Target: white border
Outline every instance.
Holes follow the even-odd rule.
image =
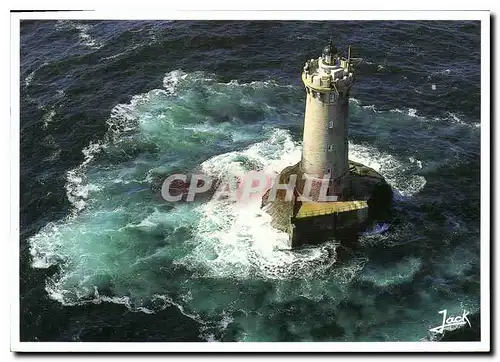
[[[251,10],[247,11],[233,10],[208,10],[204,11],[182,10],[155,10],[147,9],[128,12],[106,9],[97,11],[46,12],[36,13],[22,13],[22,19],[76,19],[99,20],[341,20],[459,20],[474,20],[489,21],[489,13],[484,11],[425,11],[421,10],[409,11],[373,11],[361,10],[357,11],[345,10],[323,10],[319,11],[295,10],[284,11],[268,10],[263,11]],[[12,18],[20,18],[19,13],[12,14]]]
[[[134,10],[129,12],[113,10],[98,11],[42,13],[11,13],[11,125],[10,129],[11,145],[11,236],[12,262],[11,299],[11,350],[31,352],[35,351],[140,352],[319,352],[390,352],[395,351],[410,352],[433,351],[437,352],[490,351],[490,215],[489,211],[490,189],[490,35],[490,14],[486,11],[313,11],[196,11]],[[20,70],[19,65],[20,19],[84,19],[143,20],[150,19],[187,20],[191,19],[208,20],[218,19],[223,20],[391,20],[481,20],[481,26],[481,246],[480,251],[481,269],[481,342],[324,342],[287,343],[283,342],[255,343],[179,343],[143,342],[139,343],[41,342],[19,342],[19,176]]]

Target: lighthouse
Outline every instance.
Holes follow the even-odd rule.
[[[324,49],[320,58],[308,60],[303,68],[302,77],[306,92],[306,99],[303,138],[303,149],[300,167],[305,179],[305,185],[310,185],[309,197],[315,201],[322,201],[321,187],[324,182],[329,182],[326,192],[329,200],[344,200],[347,196],[349,170],[348,153],[348,120],[349,94],[353,81],[353,74],[350,68],[350,50],[347,58],[340,56],[336,47],[330,42]]]
[[[282,170],[273,185],[263,196],[261,206],[271,217],[271,226],[288,233],[291,248],[306,244],[318,244],[328,240],[349,238],[373,222],[388,220],[392,206],[392,189],[380,174],[368,167],[348,159],[349,113],[349,97],[354,79],[350,46],[347,51],[347,56],[342,55],[330,41],[318,58],[308,60],[303,67],[301,76],[305,89],[305,105],[302,155],[299,162]]]

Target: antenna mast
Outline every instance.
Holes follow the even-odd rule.
[[[347,68],[348,73],[350,69],[350,65],[351,51],[351,47],[349,44],[348,49],[348,53]]]

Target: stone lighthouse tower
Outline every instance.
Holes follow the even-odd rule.
[[[262,197],[262,208],[272,217],[271,226],[288,233],[291,247],[295,247],[304,244],[317,244],[332,238],[344,238],[356,233],[370,223],[387,219],[391,209],[392,199],[392,190],[383,177],[374,170],[361,164],[348,160],[348,121],[349,93],[353,83],[353,70],[351,64],[350,47],[346,58],[342,56],[330,41],[319,58],[307,61],[302,72],[302,78],[306,93],[302,158],[297,164],[284,168],[280,173],[270,189]]]
[[[348,156],[348,106],[349,92],[353,82],[353,74],[350,68],[350,53],[347,59],[340,56],[335,46],[330,42],[324,49],[321,57],[307,61],[302,72],[302,80],[307,92],[305,111],[302,159],[300,165],[304,179],[308,180],[311,189],[309,193],[310,200],[323,201],[321,195],[328,195],[330,200],[343,200],[347,196],[349,167]],[[321,194],[321,185],[325,182],[329,182],[328,188]],[[309,190],[301,190],[306,198]]]

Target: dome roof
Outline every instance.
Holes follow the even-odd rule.
[[[338,52],[337,48],[333,45],[331,41],[330,42],[324,49],[323,52],[323,56],[331,55],[332,56],[336,55]]]

